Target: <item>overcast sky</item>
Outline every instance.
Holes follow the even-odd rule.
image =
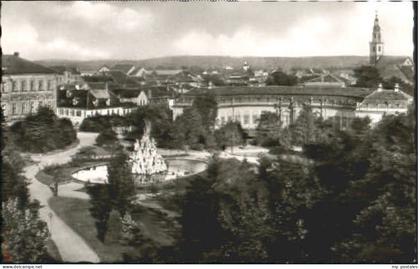
[[[375,11],[378,11],[386,55],[412,55],[413,47],[412,39],[413,19],[412,2],[383,3],[321,2],[316,3],[288,2],[245,2],[239,3],[217,2],[86,2],[2,2],[2,12],[1,16],[3,53],[12,53],[18,50],[24,58],[35,60],[56,58],[85,60],[96,59],[141,59],[173,55],[218,55],[241,56],[317,56],[340,55],[368,55],[368,51]]]

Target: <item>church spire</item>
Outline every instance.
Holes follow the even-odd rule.
[[[383,43],[381,37],[381,29],[379,23],[378,15],[376,11],[373,28],[372,35],[372,39],[370,43],[370,54],[369,52],[370,58],[370,64],[375,65],[380,58],[382,57],[383,53]]]

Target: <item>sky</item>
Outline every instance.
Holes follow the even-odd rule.
[[[39,2],[33,1],[17,2],[2,2],[1,20],[2,32],[1,42],[3,53],[8,54],[18,51],[22,57],[33,60],[48,59],[92,60],[97,59],[142,59],[178,55],[272,56],[298,57],[306,56],[368,55],[373,23],[376,10],[378,14],[386,55],[413,55],[412,35],[414,22],[411,2],[288,2],[174,2],[162,2],[158,1],[142,2],[131,1],[125,2],[88,2],[83,1],[65,2],[57,1]]]

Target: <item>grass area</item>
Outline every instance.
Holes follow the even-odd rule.
[[[114,211],[110,217],[108,231],[104,243],[97,239],[96,234],[96,229],[94,221],[89,212],[90,202],[86,200],[64,197],[52,197],[48,202],[51,207],[58,216],[83,238],[88,245],[96,252],[99,257],[101,262],[108,263],[122,262],[122,253],[127,252],[132,248],[120,244],[120,232],[121,226],[118,214]]]
[[[64,182],[72,180],[71,174],[72,174],[75,169],[74,167],[58,166],[53,165],[55,166],[50,166],[45,169],[38,172],[36,176],[35,176],[37,180],[46,185],[49,185],[56,182]]]
[[[42,170],[38,172],[36,176],[35,176],[37,180],[46,185],[49,185],[56,182],[65,182],[73,180],[72,175],[76,170],[82,167],[92,165],[99,163],[102,163],[102,161],[89,161],[77,164],[73,163],[69,163],[61,165],[51,165],[46,167]]]

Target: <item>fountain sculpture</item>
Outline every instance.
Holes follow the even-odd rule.
[[[165,160],[157,151],[155,140],[150,137],[151,123],[146,120],[145,125],[144,133],[141,139],[136,141],[134,145],[134,150],[129,157],[129,164],[131,167],[131,171],[134,176],[136,186],[137,185],[147,184],[164,181],[177,179],[177,178],[201,172],[205,170],[207,166],[205,162],[196,160],[177,158],[169,158]],[[106,164],[100,164],[84,168],[72,174],[73,178],[81,181],[94,183],[97,184],[106,184],[108,179],[108,168]]]
[[[163,157],[158,153],[154,139],[150,137],[150,127],[151,125],[149,121],[145,121],[145,128],[144,133],[140,141],[136,139],[136,143],[134,145],[134,150],[131,155],[130,159],[132,166],[132,173],[142,175],[150,175],[162,173],[166,172],[168,168]]]

